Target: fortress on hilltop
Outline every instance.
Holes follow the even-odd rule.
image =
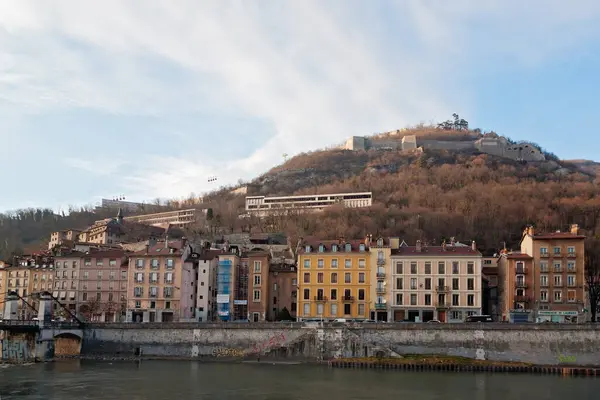
[[[484,153],[520,161],[545,161],[546,157],[539,147],[531,143],[526,142],[512,143],[505,137],[494,134],[480,134],[466,135],[459,140],[442,140],[430,139],[426,136],[406,135],[402,130],[398,130],[374,136],[352,136],[340,148],[353,151],[378,150],[393,150],[402,151],[420,148],[424,149],[445,150],[475,150]]]

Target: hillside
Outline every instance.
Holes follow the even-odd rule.
[[[600,216],[600,181],[597,176],[599,164],[589,161],[562,161],[547,153],[544,161],[520,161],[485,153],[462,144],[485,136],[478,130],[458,131],[420,127],[374,136],[368,139],[374,148],[358,151],[335,149],[316,151],[298,155],[258,177],[248,184],[248,195],[281,195],[357,191],[373,191],[374,205],[369,209],[351,209],[333,208],[320,215],[295,215],[242,222],[238,217],[244,206],[243,197],[229,194],[230,188],[225,188],[205,196],[203,207],[211,207],[215,211],[210,227],[191,227],[189,234],[214,236],[242,229],[253,231],[284,231],[295,241],[300,236],[316,235],[326,237],[361,237],[367,233],[400,236],[410,243],[419,238],[434,241],[453,236],[460,240],[475,240],[482,249],[498,249],[505,241],[509,245],[517,243],[524,224],[533,224],[543,230],[566,229],[568,224],[577,223],[589,233],[599,233],[598,221]],[[55,214],[48,210],[23,210],[0,216],[0,259],[6,259],[9,255],[43,243],[52,231],[71,228],[83,228],[98,219],[108,217],[107,212],[83,209],[65,216]],[[390,141],[398,140],[407,135],[415,135],[418,141],[430,142],[437,140],[460,143],[460,149],[419,148],[408,150],[399,150],[389,146]],[[166,206],[171,209],[191,205],[171,203]],[[386,146],[376,147],[381,140]]]

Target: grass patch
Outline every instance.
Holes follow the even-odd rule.
[[[406,355],[402,355],[402,358],[396,358],[392,357],[388,358],[366,357],[362,358],[350,358],[336,359],[337,362],[358,362],[372,364],[416,364],[431,365],[435,364],[444,365],[476,365],[497,366],[528,367],[534,364],[519,362],[508,362],[484,360],[478,360],[465,357],[438,355],[426,355],[408,354]]]

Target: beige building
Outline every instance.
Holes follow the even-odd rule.
[[[321,194],[271,197],[261,196],[250,196],[246,197],[246,212],[253,215],[262,216],[276,214],[292,210],[299,211],[321,211],[328,207],[339,204],[349,208],[355,208],[370,207],[372,204],[372,192],[358,192],[355,193]]]
[[[198,254],[197,263],[197,282],[195,320],[199,322],[213,321],[216,317],[216,295],[217,289],[216,285],[217,279],[218,255],[223,251],[220,250],[206,250]]]
[[[93,225],[79,234],[79,241],[84,243],[107,244],[115,244],[125,242],[137,242],[151,238],[154,239],[165,235],[165,229],[133,221],[127,220],[124,218],[120,209],[117,217],[109,219],[98,221]]]
[[[415,246],[407,246],[404,242],[397,248],[391,249],[391,273],[388,282],[391,294],[391,303],[387,308],[390,313],[389,321],[418,321],[425,322],[435,319],[441,322],[463,322],[466,316],[481,314],[482,284],[481,274],[482,268],[482,254],[477,250],[474,242],[469,246],[453,242],[439,246],[427,246],[418,241]]]
[[[129,258],[127,309],[126,321],[131,322],[168,322],[193,321],[196,305],[196,276],[197,272],[194,267],[194,261],[188,258],[192,252],[191,246],[187,244],[185,240],[160,241],[144,250],[135,253]]]
[[[375,300],[370,306],[370,320],[389,321],[388,309],[388,305],[391,304],[391,291],[388,282],[391,275],[391,265],[390,261],[392,245],[397,249],[399,246],[399,238],[388,238],[378,237],[374,241],[372,235],[368,235],[365,241],[366,246],[370,248],[370,253],[371,277],[370,282],[375,283],[370,286],[371,293],[370,298]]]
[[[68,243],[73,243],[78,241],[81,230],[70,229],[72,230],[68,230],[53,232],[51,235],[48,247],[49,250],[56,246]]]

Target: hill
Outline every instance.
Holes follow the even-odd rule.
[[[495,133],[482,134],[479,130],[420,127],[385,133],[367,138],[368,146],[357,151],[338,148],[299,154],[248,183],[248,195],[281,195],[359,191],[372,191],[374,205],[368,209],[332,208],[318,215],[293,215],[263,219],[240,220],[238,216],[244,208],[243,198],[230,193],[232,188],[223,188],[204,197],[203,207],[211,207],[214,213],[210,229],[192,226],[190,234],[213,235],[242,230],[286,232],[294,242],[299,236],[346,237],[361,237],[368,233],[403,237],[409,243],[419,238],[432,241],[453,237],[462,240],[475,240],[481,249],[499,249],[505,241],[509,246],[517,243],[524,224],[533,224],[542,230],[566,229],[569,224],[577,223],[588,233],[599,233],[600,201],[599,164],[589,161],[562,161],[533,144],[506,139],[506,145],[539,150],[542,159],[526,161],[517,157],[487,153],[472,143],[483,138],[499,138]],[[96,220],[110,216],[107,212],[82,209],[63,216],[48,210],[21,210],[0,216],[0,259],[5,259],[13,252],[20,252],[31,246],[40,246],[52,231],[71,228],[83,228]],[[418,147],[405,150],[395,145],[408,135],[415,135]],[[166,208],[190,207],[190,204],[169,203]]]

